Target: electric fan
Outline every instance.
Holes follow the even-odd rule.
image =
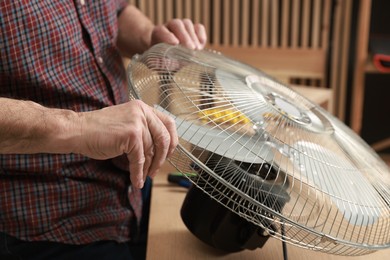
[[[141,55],[135,55],[128,67],[127,74],[130,87],[130,98],[140,99],[156,109],[170,116],[175,120],[180,143],[169,162],[193,183],[181,207],[181,217],[188,229],[202,241],[216,248],[230,252],[261,247],[270,236],[304,248],[342,255],[361,255],[390,247],[390,179],[389,168],[369,146],[340,121],[323,109],[257,69],[231,59],[211,50],[194,51],[178,46],[158,44]]]

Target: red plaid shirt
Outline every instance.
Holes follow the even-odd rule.
[[[31,100],[48,107],[71,109],[75,111],[89,111],[124,102],[128,99],[124,70],[120,56],[115,46],[115,41],[117,34],[117,13],[125,6],[125,1],[64,0],[60,1],[26,0],[1,0],[0,5],[1,12],[0,53],[0,96],[17,99]],[[124,241],[129,240],[130,230],[134,217],[128,198],[129,174],[114,167],[111,161],[98,161],[75,154],[65,155],[36,154],[34,155],[0,155],[0,231],[25,240],[46,240],[77,244],[87,243],[99,240],[109,240]]]

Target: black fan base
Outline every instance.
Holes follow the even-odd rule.
[[[188,229],[199,239],[209,245],[217,249],[230,253],[241,251],[245,249],[253,250],[257,248],[261,248],[270,236],[264,235],[264,231],[261,227],[257,226],[241,217],[211,198],[200,189],[193,185],[189,190],[186,196],[181,209],[181,218]]]

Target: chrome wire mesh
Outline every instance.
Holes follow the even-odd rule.
[[[258,70],[211,51],[192,51],[181,47],[162,44],[153,47],[142,55],[134,57],[128,68],[128,75],[131,97],[138,98],[175,119],[181,143],[169,161],[196,185],[212,198],[245,219],[265,229],[269,235],[301,247],[342,255],[359,255],[390,247],[390,179],[389,168],[363,141],[341,122],[321,108]],[[188,171],[195,174],[187,175]]]

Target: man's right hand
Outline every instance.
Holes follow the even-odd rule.
[[[162,165],[167,157],[172,153],[178,143],[178,139],[174,120],[161,112],[152,108],[139,100],[130,101],[126,103],[88,112],[76,112],[69,110],[44,107],[34,102],[17,100],[0,97],[0,154],[19,154],[52,153],[62,154],[77,153],[96,159],[108,159],[117,157],[121,155],[126,155],[129,161],[130,178],[134,186],[141,188],[147,175],[153,177]]]
[[[107,159],[126,154],[129,161],[129,167],[132,184],[141,189],[144,181],[147,175],[154,177],[165,161],[165,160],[174,150],[178,142],[175,123],[170,117],[138,100],[134,100],[123,104],[109,107],[94,111],[89,112],[79,113],[80,124],[79,125],[81,135],[76,142],[78,152],[94,159]]]

